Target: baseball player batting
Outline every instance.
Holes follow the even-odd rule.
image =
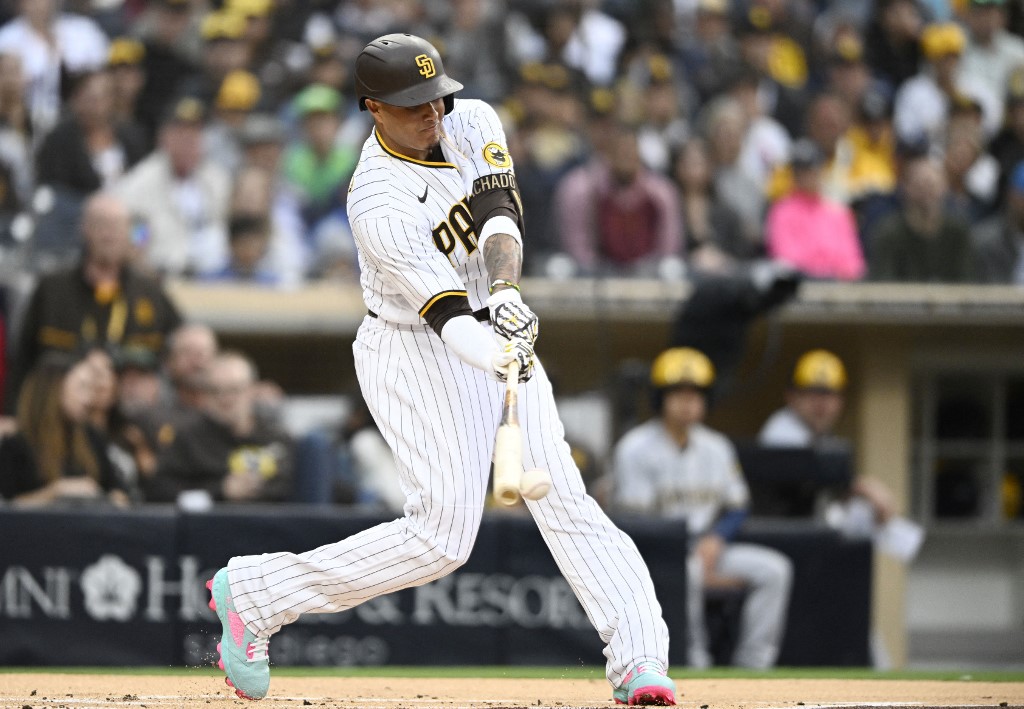
[[[207,584],[223,628],[220,665],[240,697],[264,698],[269,686],[268,643],[275,632],[303,614],[345,611],[373,597],[430,582],[451,573],[468,560],[481,522],[507,367],[515,359],[519,366],[519,415],[523,438],[523,465],[550,471],[553,487],[543,499],[525,501],[559,567],[606,646],[606,671],[617,702],[633,705],[674,705],[674,683],[666,676],[668,634],[646,565],[629,537],[616,528],[587,492],[564,439],[549,380],[533,352],[539,321],[520,296],[523,213],[502,126],[494,110],[483,101],[455,99],[462,85],[446,75],[438,51],[426,40],[407,34],[388,34],[369,43],[356,59],[354,76],[360,108],[370,112],[375,128],[365,143],[349,189],[348,214],[358,248],[363,297],[368,310],[353,343],[357,379],[373,417],[393,451],[406,497],[405,516],[309,552],[235,557]]]

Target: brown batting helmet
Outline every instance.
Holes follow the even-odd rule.
[[[445,73],[440,55],[434,46],[422,38],[408,34],[389,34],[378,38],[369,43],[357,57],[355,65],[355,84],[360,110],[366,110],[365,99],[370,98],[392,105],[406,107],[419,105],[444,97],[446,114],[452,110],[454,103],[454,94],[463,88],[462,84],[448,77]]]

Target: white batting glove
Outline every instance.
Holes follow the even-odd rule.
[[[511,287],[497,292],[491,295],[486,302],[490,312],[490,320],[493,326],[495,334],[508,340],[519,339],[528,340],[532,346],[539,334],[539,321],[536,315],[522,300],[520,293]]]
[[[521,338],[515,338],[498,345],[500,349],[492,356],[492,372],[499,381],[505,382],[507,378],[507,367],[514,360],[519,360],[519,374],[518,379],[520,383],[526,382],[533,376],[534,350],[532,343]]]

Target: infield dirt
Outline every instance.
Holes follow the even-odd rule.
[[[457,708],[504,709],[515,707],[614,707],[608,685],[604,680],[550,679],[454,679],[281,677],[273,680],[269,697],[258,703],[242,702],[221,680],[208,675],[155,677],[127,675],[80,675],[52,673],[0,674],[0,709],[48,708],[141,707],[148,709],[173,709],[197,707],[243,706],[255,709],[291,709],[304,706],[386,709],[453,709]],[[677,679],[679,705],[693,709],[809,709],[813,707],[891,706],[936,707],[1024,707],[1024,683],[1002,682],[790,679]]]

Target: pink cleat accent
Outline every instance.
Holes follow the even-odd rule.
[[[227,614],[231,635],[236,645],[240,646],[244,643],[245,629],[245,625],[238,614],[229,610]]]
[[[672,706],[676,704],[674,693],[671,689],[656,685],[644,687],[634,690],[630,703],[631,705],[652,706]]]
[[[621,686],[615,689],[613,693],[613,699],[617,705],[642,706],[672,706],[676,704],[675,697],[675,683],[666,676],[664,670],[660,668],[648,668],[643,665],[639,665],[624,677]]]

